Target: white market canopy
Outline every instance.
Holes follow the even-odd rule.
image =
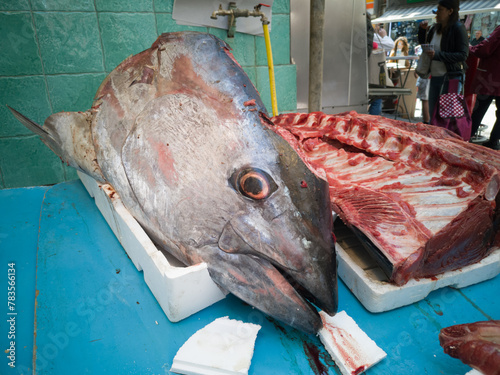
[[[437,7],[437,0],[436,1],[414,4],[389,6],[383,15],[371,21],[373,23],[384,23],[416,20],[434,18],[435,16],[431,11]],[[460,9],[459,11],[461,16],[470,14],[494,11],[500,11],[500,0],[462,0],[460,3]]]

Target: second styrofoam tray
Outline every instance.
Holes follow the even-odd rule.
[[[387,281],[387,277],[370,256],[366,252],[355,236],[346,226],[336,224],[335,233],[337,240],[336,248],[338,265],[338,275],[367,310],[374,313],[387,311],[423,300],[430,293],[435,290],[446,287],[461,288],[490,279],[500,274],[500,249],[494,250],[490,255],[479,262],[457,270],[444,273],[431,278],[425,278],[418,280],[413,279],[403,286],[397,286]]]

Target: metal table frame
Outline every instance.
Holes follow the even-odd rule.
[[[394,60],[398,60],[396,67],[397,71],[399,71],[401,77],[401,69],[399,66],[399,60],[410,61],[410,65],[408,68],[404,68],[405,70],[408,69],[408,71],[400,87],[404,89],[414,61],[418,60],[420,58],[417,56],[411,56],[387,56],[385,61]],[[396,119],[399,112],[399,101],[403,95],[409,95],[406,93],[400,93],[397,98],[398,104],[396,107],[394,115]],[[412,122],[408,110],[405,99],[403,101],[403,105],[406,113],[408,117],[408,122]],[[410,93],[411,95],[411,89],[409,89]]]

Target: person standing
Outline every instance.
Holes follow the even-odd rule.
[[[394,42],[387,34],[386,30],[382,28],[380,28],[378,32],[375,33],[374,38],[374,42],[375,42],[386,52],[386,56],[394,47]]]
[[[475,46],[480,43],[485,39],[482,35],[482,31],[480,30],[476,30],[475,33],[475,38],[471,41],[471,45],[474,46]]]
[[[428,101],[429,93],[429,83],[430,79],[426,79],[418,77],[416,82],[417,90],[417,98],[421,100],[422,110],[423,123],[429,124],[430,120],[429,107]],[[417,76],[416,74],[415,72],[415,76]]]
[[[367,12],[366,18],[367,36],[367,56],[369,61],[372,54],[373,47],[374,43],[374,29],[370,21],[370,17]],[[370,99],[368,112],[372,115],[380,115],[382,108],[382,99],[377,98]]]
[[[370,16],[367,11],[366,16],[366,20],[367,40],[367,57],[369,58],[371,55],[373,49],[374,33],[374,29],[372,25]]]
[[[419,77],[416,71],[414,71],[414,77],[417,78],[416,84],[417,88],[417,93],[416,98],[421,100],[421,110],[423,123],[428,124],[430,123],[430,118],[428,101],[429,91],[429,84],[430,78],[423,78]],[[420,56],[423,52],[421,46],[417,46],[415,49],[415,55]]]
[[[490,148],[498,149],[498,142],[500,138],[500,63],[500,26],[497,26],[491,34],[478,45],[470,47],[470,53],[479,58],[479,63],[472,85],[474,91],[477,95],[476,105],[472,114],[472,136],[476,133],[487,110],[494,99],[496,103],[496,121],[491,132],[489,140],[483,145]]]
[[[431,60],[431,77],[429,89],[429,112],[432,117],[443,84],[445,80],[445,74],[450,79],[460,78],[463,85],[464,72],[466,67],[465,64],[469,51],[469,46],[467,34],[465,27],[459,20],[459,0],[439,0],[437,9],[432,12],[436,14],[436,24],[429,28],[428,21],[422,21],[419,28],[418,35],[419,44],[432,44],[435,49],[426,51]],[[443,91],[447,92],[447,86],[446,84]]]

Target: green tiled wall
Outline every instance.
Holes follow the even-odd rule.
[[[234,55],[256,86],[267,108],[271,110],[269,81],[264,38],[237,33],[233,39],[228,39],[226,30],[178,25],[172,18],[173,0],[1,0],[0,5],[0,80],[0,188],[8,188],[51,184],[76,178],[76,172],[71,168],[66,166],[34,135],[17,121],[7,109],[6,104],[18,110],[38,123],[42,123],[50,114],[62,111],[85,111],[90,107],[95,93],[105,76],[128,56],[148,48],[161,33],[186,30],[209,32],[224,40],[232,47]],[[274,0],[271,36],[279,108],[280,112],[296,111],[296,69],[290,62],[290,9],[289,0]]]

